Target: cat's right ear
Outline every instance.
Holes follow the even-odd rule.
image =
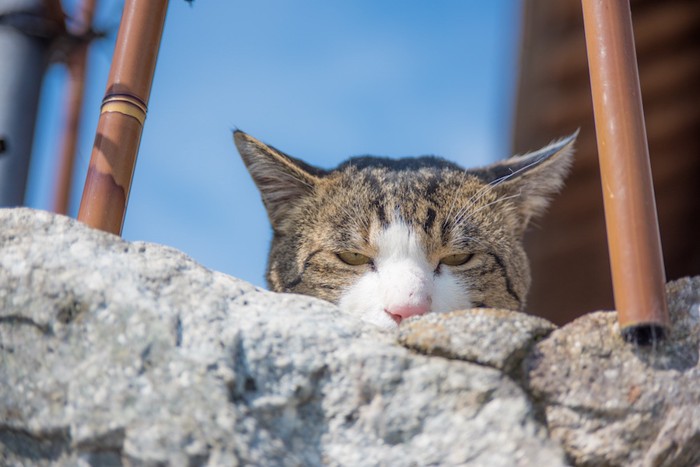
[[[486,167],[469,171],[491,187],[501,192],[503,196],[512,199],[517,208],[517,212],[520,218],[520,230],[524,231],[531,219],[542,214],[549,202],[549,198],[562,187],[573,161],[573,146],[579,132],[578,130],[569,136],[553,142],[539,150],[519,156],[514,156]]]
[[[234,130],[234,142],[247,168],[259,190],[273,228],[278,228],[283,220],[288,209],[298,200],[313,191],[323,173],[323,171],[307,164],[300,160],[293,158],[239,130]]]

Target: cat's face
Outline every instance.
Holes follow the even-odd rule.
[[[244,161],[261,192],[273,229],[273,238],[268,262],[267,279],[271,290],[311,295],[336,303],[345,310],[386,329],[394,329],[406,317],[429,312],[443,312],[480,306],[518,310],[523,308],[530,281],[529,267],[522,245],[522,235],[529,221],[546,207],[547,197],[560,188],[571,161],[571,150],[576,134],[527,155],[514,157],[485,168],[465,170],[455,164],[433,157],[394,160],[370,157],[354,158],[329,171],[319,169],[286,155],[240,131],[235,131],[235,142]]]

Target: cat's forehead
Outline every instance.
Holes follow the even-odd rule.
[[[410,159],[394,159],[367,157],[351,159],[333,171],[327,172],[325,189],[316,191],[314,197],[318,211],[317,224],[325,227],[330,237],[342,242],[357,243],[359,238],[369,239],[373,230],[386,228],[394,224],[404,225],[437,246],[446,244],[462,237],[464,233],[478,227],[482,219],[470,216],[466,205],[481,203],[481,197],[474,197],[485,185],[478,177],[449,161],[430,156]],[[358,235],[349,235],[351,231]]]
[[[336,171],[348,171],[352,170],[382,172],[412,172],[441,171],[448,170],[458,172],[464,171],[459,165],[455,163],[436,156],[429,156],[398,158],[392,158],[372,156],[360,156],[350,158],[337,167]]]
[[[464,196],[469,197],[486,184],[478,176],[454,163],[434,156],[396,159],[368,156],[351,158],[335,169],[327,172],[326,181],[338,189],[336,193],[353,202],[367,198],[365,201],[375,205],[379,202],[390,205],[397,204],[402,206],[427,203],[438,204]]]
[[[360,186],[370,186],[373,191],[382,191],[386,193],[398,193],[404,196],[407,192],[416,191],[431,196],[437,191],[450,185],[480,185],[480,180],[469,171],[465,170],[455,163],[433,156],[395,159],[370,156],[363,156],[350,159],[328,173],[330,178]]]

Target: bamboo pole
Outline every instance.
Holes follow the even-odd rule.
[[[63,214],[67,214],[71,189],[81,113],[83,105],[85,74],[89,41],[81,40],[69,54],[67,58],[68,81],[67,85],[65,123],[60,150],[58,174],[54,204],[54,211]],[[78,8],[75,25],[69,32],[76,37],[85,37],[90,30],[95,8],[95,0],[84,0]]]
[[[636,59],[629,0],[582,0],[586,40],[603,190],[606,222],[615,300],[621,332],[626,340],[645,344],[661,339],[669,323],[665,293],[665,278],[656,211]]]
[[[79,220],[93,227],[119,235],[122,229],[135,163],[141,136],[167,8],[168,0],[126,0],[120,26],[95,140],[78,216]]]

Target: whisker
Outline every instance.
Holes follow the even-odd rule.
[[[477,191],[465,204],[455,216],[456,222],[458,222],[464,215],[466,211],[474,206],[484,198],[495,187],[500,183],[499,179],[495,181],[484,186]]]
[[[497,181],[493,181],[483,186],[478,190],[467,200],[465,204],[457,213],[454,217],[458,219],[465,214],[463,213],[468,209],[474,204],[483,198],[493,187],[497,185]]]
[[[515,172],[505,176],[495,179],[488,183],[483,186],[472,195],[467,201],[465,205],[455,217],[463,216],[463,211],[467,210],[470,206],[477,203],[486,196],[489,192],[515,174]]]
[[[470,213],[471,217],[472,216],[476,214],[482,210],[497,203],[516,198],[520,197],[523,193],[519,191],[517,194],[512,195],[503,197],[479,207],[478,209]]]
[[[442,224],[443,230],[448,220],[450,217],[458,199],[463,188],[467,177],[469,175],[468,171],[463,171],[462,174],[461,180],[460,180],[458,189],[453,193],[452,200],[446,216],[445,217]]]
[[[491,190],[515,176],[538,164],[541,160],[533,160],[533,161],[515,170],[510,169],[511,172],[493,180],[482,187],[473,194],[466,202],[464,206],[457,213],[454,217],[453,225],[451,231],[452,233],[459,222],[461,222],[469,209],[475,204],[482,200]],[[495,203],[520,196],[521,193],[499,199],[480,207],[475,211],[470,214],[470,217],[474,215],[481,210]],[[449,217],[456,202],[459,191],[456,191],[455,195],[448,215],[443,222],[443,228],[446,222]]]
[[[462,222],[467,221],[471,219],[479,212],[484,209],[501,202],[520,197],[523,193],[519,191],[518,193],[511,195],[499,198],[484,205],[473,211],[468,211],[465,209],[461,216],[455,219],[452,229],[451,233],[454,233],[455,228]]]

